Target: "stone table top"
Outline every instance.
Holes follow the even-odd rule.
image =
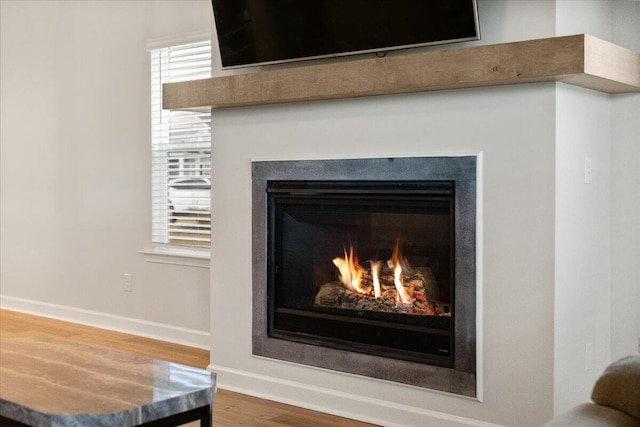
[[[34,426],[62,426],[77,425],[132,426],[161,419],[184,412],[211,405],[215,396],[215,375],[205,370],[120,352],[49,338],[7,338],[0,341],[0,416]]]

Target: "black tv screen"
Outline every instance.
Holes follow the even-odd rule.
[[[369,52],[383,52],[395,49],[460,41],[477,40],[479,35],[476,0],[212,0],[214,14],[223,67],[227,68]]]

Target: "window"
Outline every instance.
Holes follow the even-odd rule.
[[[152,241],[154,245],[181,248],[209,248],[211,241],[210,185],[211,181],[211,116],[209,112],[174,111],[162,109],[162,84],[211,77],[211,41],[199,42],[151,50],[152,136]]]

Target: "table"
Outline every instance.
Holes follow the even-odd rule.
[[[39,337],[35,338],[5,338],[0,343],[0,422],[2,426],[22,425],[50,427],[67,426],[174,426],[197,420],[204,426],[211,426],[211,408],[215,395],[215,375],[205,370],[57,339]]]

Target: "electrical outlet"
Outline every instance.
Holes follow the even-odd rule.
[[[128,292],[132,292],[133,290],[133,283],[132,278],[133,275],[129,273],[125,273],[124,275],[125,279],[124,284],[124,291]]]

